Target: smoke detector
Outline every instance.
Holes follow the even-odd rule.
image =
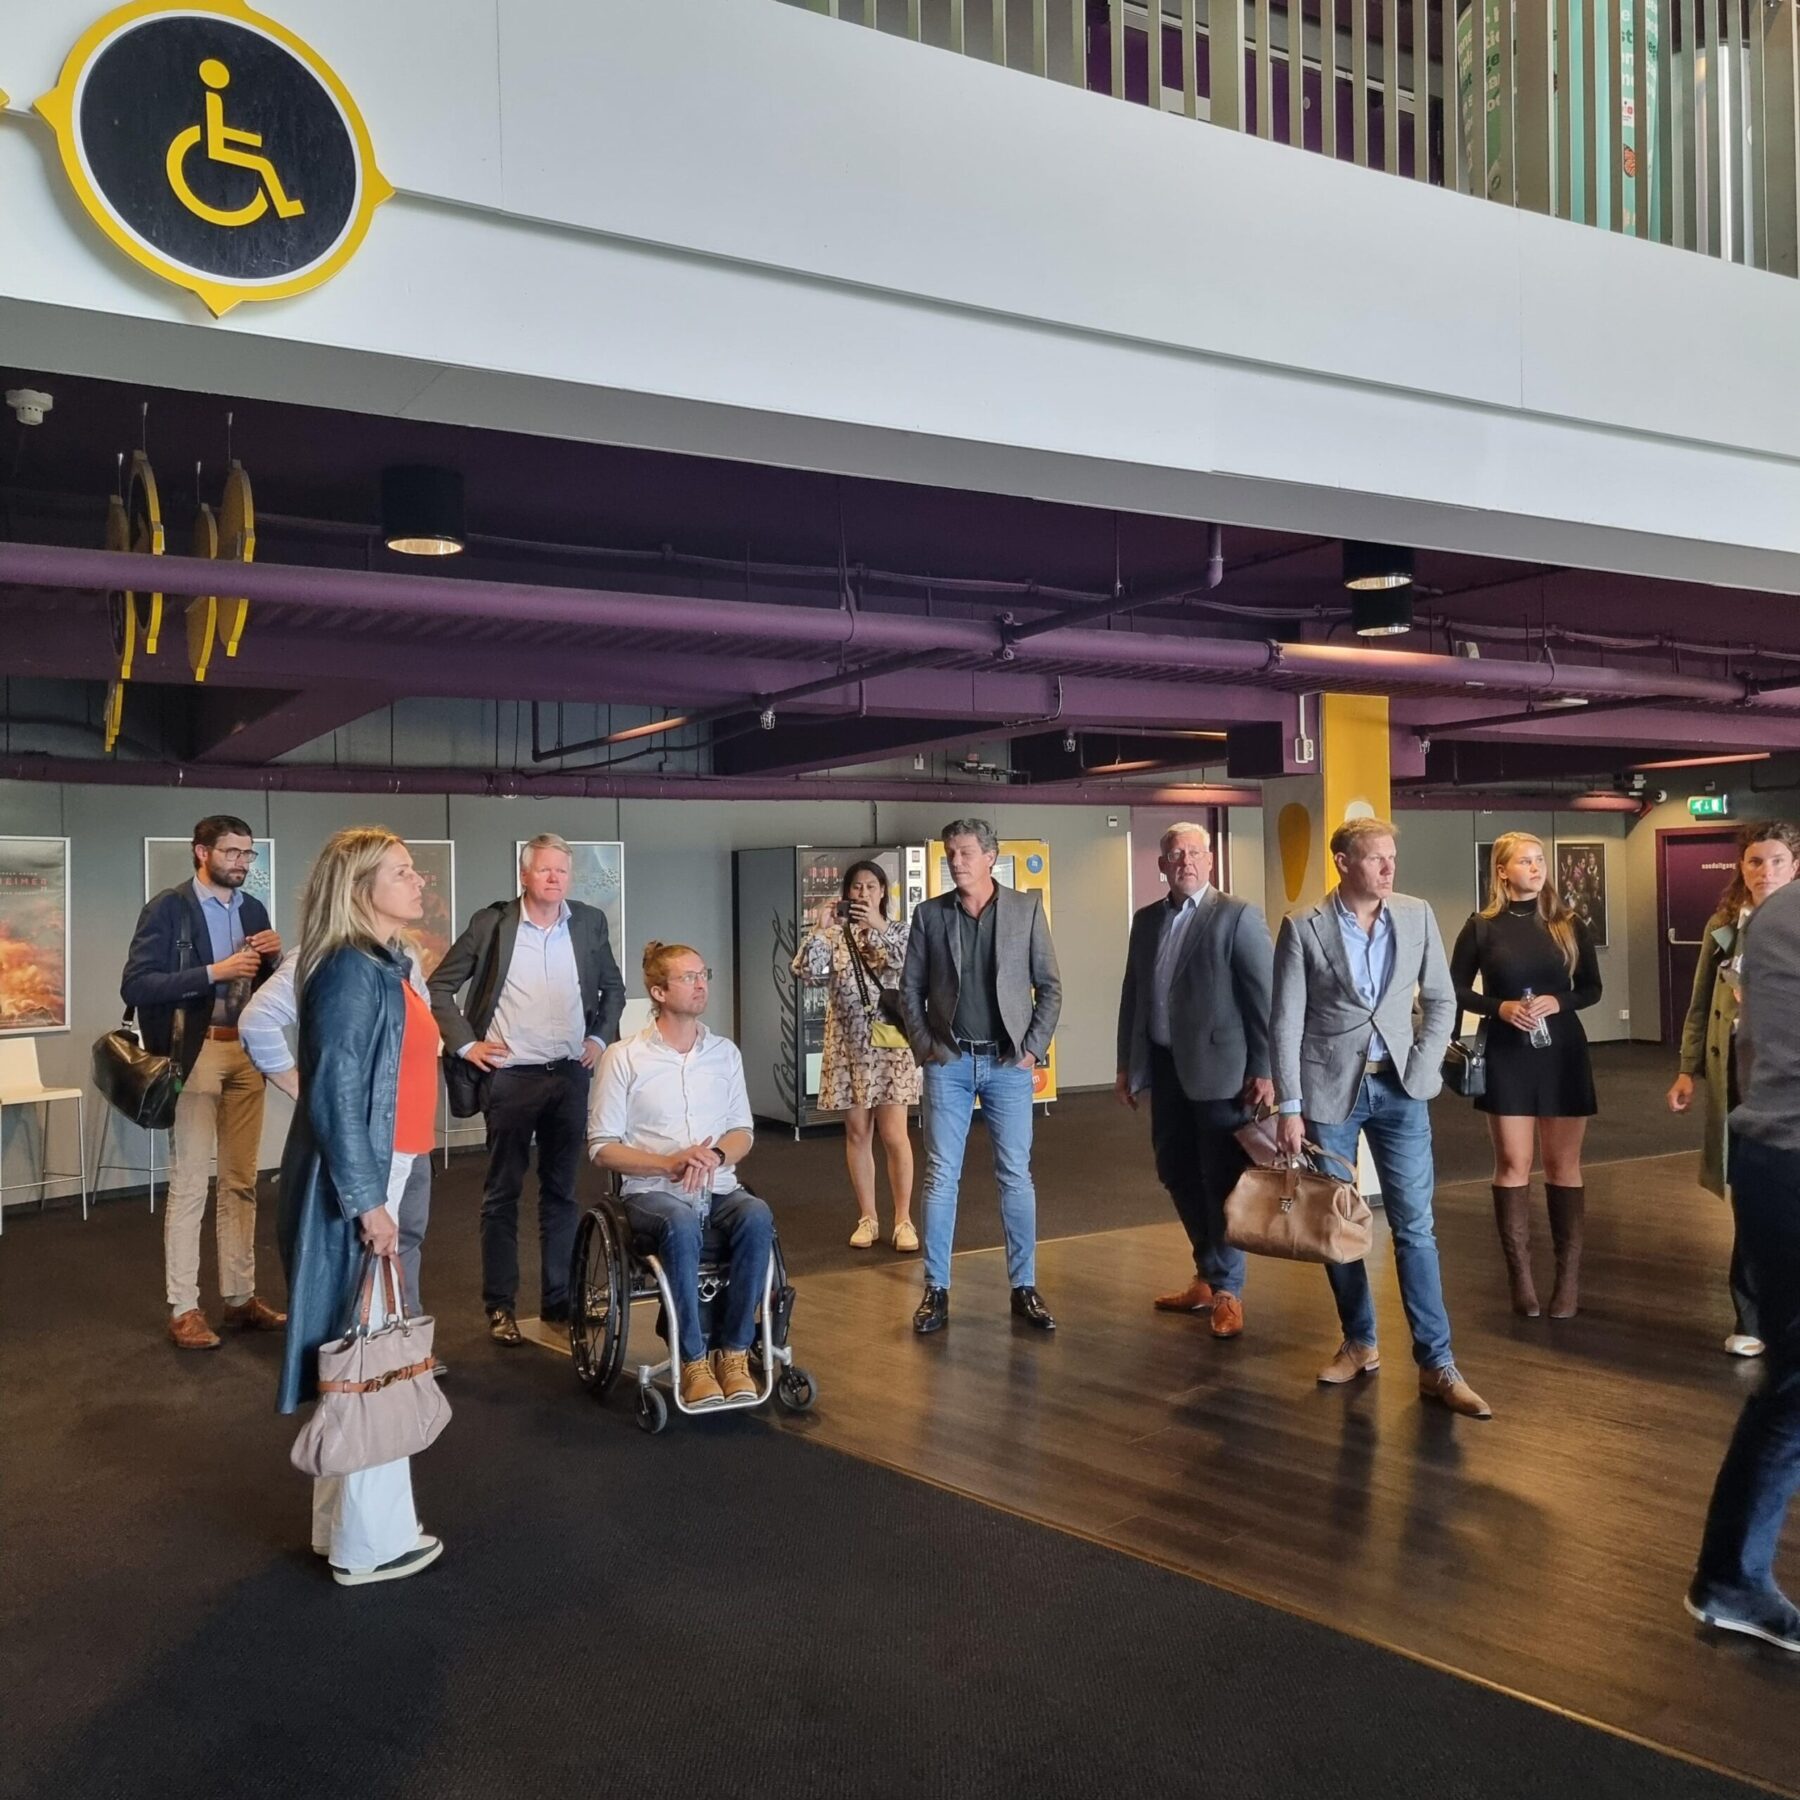
[[[4,396],[6,405],[13,410],[19,423],[28,426],[41,425],[54,403],[51,393],[30,388],[7,390]]]

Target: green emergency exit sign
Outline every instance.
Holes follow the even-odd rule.
[[[1730,804],[1728,795],[1695,795],[1688,798],[1687,805],[1691,817],[1698,819],[1730,818]]]

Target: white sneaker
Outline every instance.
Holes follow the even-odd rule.
[[[420,1572],[441,1557],[443,1546],[441,1540],[422,1534],[415,1546],[388,1562],[367,1570],[353,1570],[331,1565],[332,1577],[337,1584],[347,1586],[362,1585],[401,1579]]]
[[[1765,1346],[1762,1340],[1752,1336],[1734,1333],[1724,1340],[1724,1349],[1727,1354],[1745,1358],[1759,1357],[1765,1353]]]

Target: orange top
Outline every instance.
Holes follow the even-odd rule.
[[[440,1034],[427,1004],[408,982],[403,984],[406,1009],[399,1070],[394,1150],[399,1153],[428,1154],[434,1149]]]

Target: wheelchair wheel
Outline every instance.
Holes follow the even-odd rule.
[[[604,1398],[616,1379],[623,1362],[629,1328],[629,1275],[628,1254],[615,1211],[604,1203],[589,1210],[580,1222],[572,1261],[570,1323],[571,1347],[578,1377],[596,1399]]]
[[[639,1427],[648,1434],[655,1435],[661,1433],[668,1423],[669,1411],[667,1400],[661,1391],[652,1385],[640,1389],[636,1417]]]
[[[811,1409],[817,1395],[810,1373],[796,1365],[790,1365],[779,1377],[776,1384],[776,1398],[790,1411],[803,1413]]]

